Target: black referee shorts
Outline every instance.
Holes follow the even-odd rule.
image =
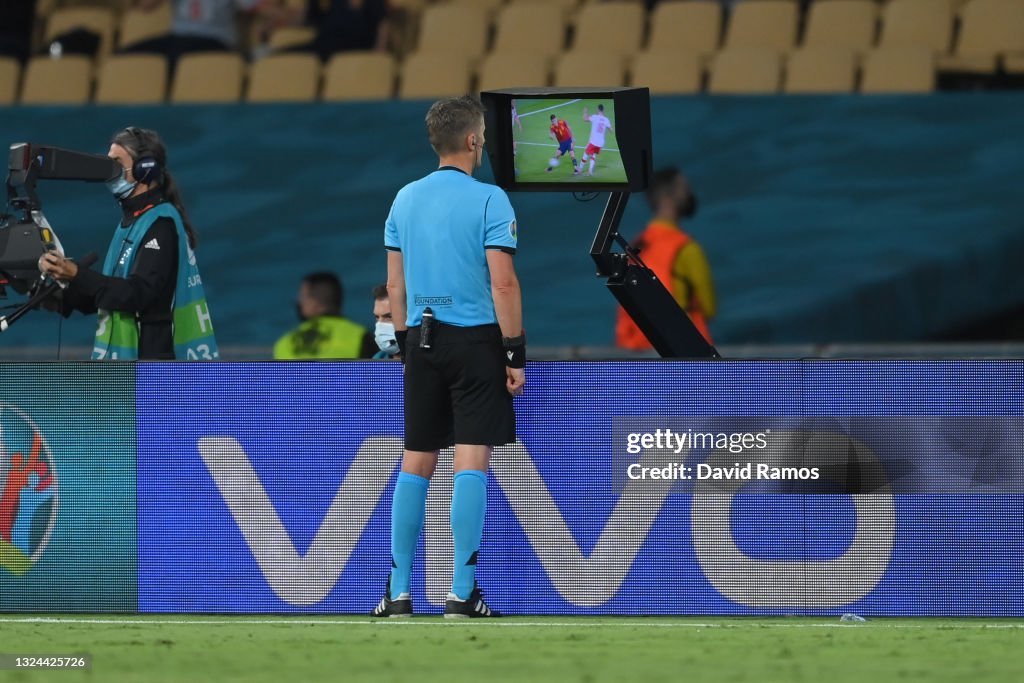
[[[419,348],[420,326],[409,328],[404,374],[405,449],[417,451],[434,451],[455,444],[495,446],[515,442],[515,420],[512,398],[506,387],[506,374],[500,328],[496,325],[457,327],[435,321],[431,349]]]

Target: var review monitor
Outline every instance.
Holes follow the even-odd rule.
[[[488,153],[497,185],[511,191],[557,191],[570,192],[603,191],[636,192],[645,190],[652,170],[649,95],[648,88],[554,88],[542,87],[483,91],[480,96],[485,108]]]

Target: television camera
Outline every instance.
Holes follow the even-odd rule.
[[[36,187],[37,180],[76,180],[88,182],[107,182],[119,176],[123,169],[117,161],[104,156],[21,142],[10,145],[6,183],[7,202],[0,214],[0,298],[6,298],[6,286],[29,299],[8,316],[0,317],[0,333],[62,286],[39,272],[38,261],[43,254],[52,250],[63,252],[58,236],[45,217]],[[79,267],[88,267],[97,260],[94,253],[79,260]]]

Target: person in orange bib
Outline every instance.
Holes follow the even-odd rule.
[[[697,242],[679,227],[681,219],[692,217],[696,211],[697,202],[686,178],[677,168],[663,168],[654,173],[647,192],[647,199],[654,216],[645,229],[632,244],[639,251],[640,257],[670,292],[708,342],[713,344],[707,322],[716,314],[715,292],[709,264],[703,250]],[[618,307],[615,334],[616,347],[633,350],[649,350],[653,348],[647,338],[623,309]]]

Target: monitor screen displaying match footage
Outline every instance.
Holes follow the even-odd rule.
[[[627,177],[616,136],[615,102],[610,98],[594,99],[573,98],[561,100],[524,98],[511,100],[511,131],[514,151],[515,177],[518,182],[557,183],[627,183]]]

